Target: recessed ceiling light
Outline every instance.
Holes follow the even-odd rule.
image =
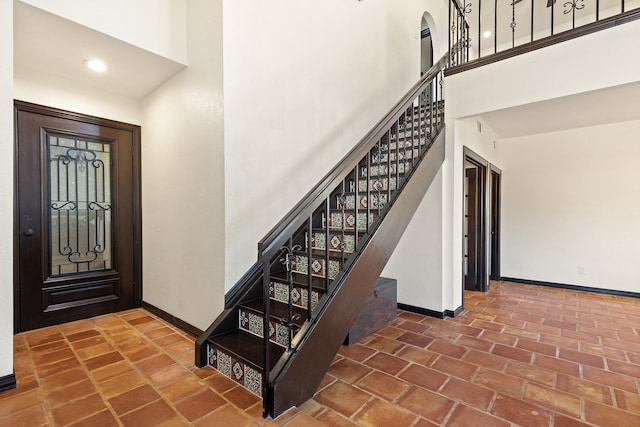
[[[87,67],[96,72],[103,72],[107,70],[107,65],[106,67],[105,63],[100,60],[96,59],[91,59],[93,60],[85,60],[84,62]]]
[[[483,34],[484,37],[487,38],[491,37],[492,33],[491,31],[485,31]]]

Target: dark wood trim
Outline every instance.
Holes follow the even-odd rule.
[[[196,327],[186,322],[155,306],[144,301],[142,301],[142,308],[148,311],[167,322],[192,336],[196,338],[202,335],[203,331]]]
[[[14,371],[14,373],[1,377],[0,378],[0,392],[6,391],[8,390],[15,389],[17,385],[16,377]]]
[[[490,261],[489,280],[500,280],[501,256],[501,216],[502,182],[502,171],[491,163],[489,175],[490,221],[489,238],[491,243],[490,256]]]
[[[14,100],[14,218],[17,218],[19,202],[17,189],[18,177],[18,141],[17,128],[19,111],[29,112],[43,115],[132,132],[133,176],[135,180],[131,183],[133,190],[133,198],[132,203],[134,215],[132,219],[133,223],[134,245],[133,253],[134,259],[134,277],[133,290],[134,296],[133,307],[141,307],[142,301],[142,223],[141,180],[141,126],[109,119],[102,118],[19,100]],[[20,298],[19,279],[18,275],[14,274],[14,332],[17,333],[22,330],[20,323]],[[14,238],[14,272],[19,269],[19,247],[18,240]],[[18,236],[18,221],[14,221],[14,235]]]
[[[478,59],[472,60],[467,63],[445,69],[445,76],[452,75],[486,65],[543,48],[610,28],[640,19],[640,8],[623,13],[582,26],[578,28],[543,38],[520,46],[486,56]]]
[[[540,281],[525,279],[505,277],[502,277],[500,281],[539,286],[564,289],[594,293],[618,296],[634,298],[640,298],[640,293],[602,288],[590,287],[578,285],[574,285]]]
[[[463,146],[463,174],[465,170],[464,162],[468,161],[476,165],[481,172],[479,180],[481,188],[478,189],[479,197],[479,210],[480,214],[479,223],[479,250],[478,277],[477,290],[484,292],[488,291],[489,284],[487,270],[487,198],[488,180],[490,164],[487,160],[466,146]],[[463,192],[463,207],[466,202],[464,191]],[[462,255],[464,259],[464,234],[463,237],[463,251]],[[463,275],[463,290],[465,289],[464,274]],[[464,221],[464,211],[462,221]],[[462,225],[464,231],[464,222]]]
[[[410,305],[401,303],[397,303],[397,309],[409,312],[439,319],[444,319],[447,317],[445,311],[441,312],[420,307]]]
[[[463,306],[458,307],[454,310],[445,310],[441,312],[424,308],[401,303],[397,304],[398,309],[409,312],[439,319],[444,319],[448,317],[454,318],[461,314],[464,310]]]
[[[445,312],[444,313],[448,316],[446,317],[450,317],[454,318],[461,314],[464,310],[464,306],[459,306],[459,307],[452,311],[450,310],[445,310]]]

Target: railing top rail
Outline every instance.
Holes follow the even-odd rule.
[[[425,74],[401,99],[359,142],[353,149],[349,151],[338,164],[281,219],[265,236],[258,244],[259,256],[263,257],[271,252],[274,248],[279,249],[278,241],[289,235],[288,231],[298,228],[322,201],[328,192],[332,190],[358,163],[371,149],[376,141],[387,128],[401,115],[403,111],[425,87],[433,79],[444,69],[448,62],[448,52],[439,60]]]

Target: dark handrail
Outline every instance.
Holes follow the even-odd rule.
[[[263,255],[270,254],[277,242],[287,235],[287,230],[295,230],[302,224],[324,198],[322,196],[328,194],[358,163],[373,146],[376,141],[397,118],[401,113],[406,104],[416,97],[427,83],[431,81],[448,63],[449,55],[445,54],[407,93],[360,141],[353,149],[348,152],[328,174],[291,209],[279,223],[272,228],[258,244],[259,252]]]

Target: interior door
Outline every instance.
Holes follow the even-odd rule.
[[[16,101],[17,180],[16,185],[17,268],[16,281],[16,331],[22,331],[135,307],[141,303],[140,267],[139,152],[139,127],[80,115]]]
[[[467,167],[465,171],[465,202],[465,259],[464,286],[466,290],[478,290],[479,262],[479,239],[478,239],[480,219],[479,214],[478,192],[479,188],[479,175],[477,167]]]

